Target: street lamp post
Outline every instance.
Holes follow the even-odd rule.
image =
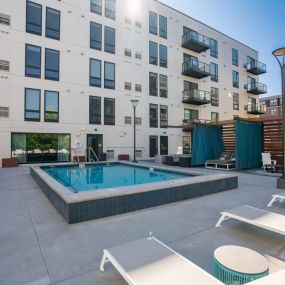
[[[284,170],[285,162],[285,47],[284,47],[273,51],[272,53],[275,57],[277,60],[279,64],[281,69],[282,87],[282,118],[283,134],[283,138],[282,142],[283,146],[283,172],[282,177],[278,178],[277,181],[277,187],[281,189],[285,189],[285,168]]]
[[[134,146],[133,144],[134,157],[133,162],[137,163],[136,156],[136,108],[139,101],[139,100],[134,99],[132,100],[131,101],[133,108],[134,113],[133,111],[134,116],[133,114],[134,128]]]

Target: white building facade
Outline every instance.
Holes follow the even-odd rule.
[[[0,8],[0,158],[17,157],[19,163],[70,161],[72,156],[71,147],[77,142],[85,147],[92,147],[100,159],[115,159],[121,154],[129,154],[132,159],[133,147],[133,108],[130,100],[135,99],[139,100],[136,110],[137,158],[148,158],[158,154],[176,153],[178,147],[182,147],[185,153],[191,152],[191,133],[180,128],[184,124],[189,125],[196,120],[229,120],[236,116],[245,117],[258,115],[258,95],[266,92],[266,86],[258,82],[258,75],[266,71],[266,66],[258,61],[258,52],[204,24],[193,19],[155,0],[36,0],[32,1],[18,0],[1,0]]]

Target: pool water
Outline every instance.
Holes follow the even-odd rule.
[[[180,179],[189,177],[189,175],[185,175],[169,171],[163,171],[140,167],[132,166],[116,163],[114,164],[110,164],[86,165],[82,168],[78,166],[50,167],[42,167],[42,169],[56,180],[73,192],[77,193],[78,192],[101,189],[143,184]]]

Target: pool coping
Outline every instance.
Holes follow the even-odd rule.
[[[180,201],[220,192],[234,189],[238,187],[238,175],[225,173],[213,174],[206,174],[184,169],[177,169],[161,166],[153,166],[127,162],[112,161],[107,163],[118,163],[120,164],[165,171],[188,175],[189,177],[166,181],[157,182],[112,188],[97,189],[75,193],[70,190],[44,171],[41,167],[46,166],[51,166],[51,164],[44,164],[34,165],[30,167],[30,173],[41,189],[53,205],[69,224],[120,214]],[[63,166],[78,165],[78,163],[60,163],[53,166]]]
[[[144,192],[153,191],[199,183],[202,182],[208,182],[225,178],[235,177],[238,175],[228,174],[205,174],[188,170],[171,169],[167,167],[159,166],[153,166],[153,170],[159,170],[173,172],[179,174],[189,175],[189,178],[181,178],[174,180],[165,181],[134,185],[123,186],[110,188],[97,189],[79,192],[77,193],[73,192],[56,180],[40,168],[51,164],[40,164],[38,165],[31,166],[31,169],[52,188],[67,204],[74,203],[78,203],[93,200],[122,196],[136,194]],[[130,162],[108,162],[111,164],[116,163],[145,168],[152,168],[148,165],[144,165]],[[74,165],[78,165],[78,163],[60,163],[55,166]],[[86,164],[92,165],[95,163],[83,163]]]

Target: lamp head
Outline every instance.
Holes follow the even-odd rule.
[[[139,100],[135,99],[132,99],[131,102],[134,108],[135,107],[138,105]]]

